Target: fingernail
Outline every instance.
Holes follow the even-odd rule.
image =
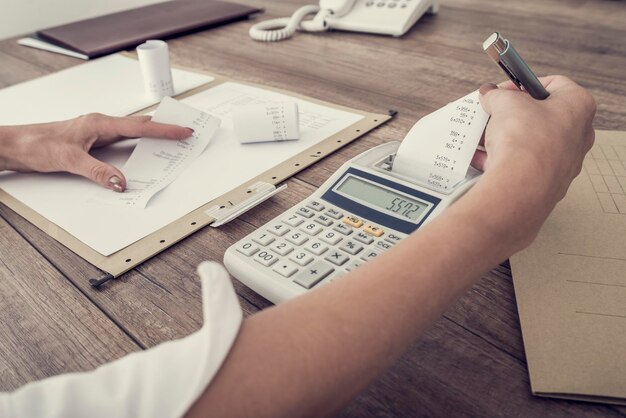
[[[190,128],[187,128],[191,133],[192,134],[195,132],[194,129]]]
[[[121,184],[121,179],[117,176],[112,176],[111,178],[110,176],[108,183],[110,187],[111,188],[115,191],[119,192],[123,192],[124,190]]]
[[[482,95],[483,95],[492,90],[497,89],[498,89],[498,86],[496,84],[492,83],[484,83],[479,89],[479,94]]]

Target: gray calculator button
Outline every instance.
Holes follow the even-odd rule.
[[[266,246],[272,243],[275,239],[273,236],[266,232],[261,232],[252,237],[253,241],[263,246]]]
[[[278,254],[284,256],[290,253],[295,248],[289,244],[285,241],[281,240],[277,240],[270,248],[270,250],[277,253]]]
[[[360,244],[352,240],[347,240],[340,248],[341,250],[346,252],[352,255],[355,255],[365,248]]]
[[[278,259],[276,255],[272,253],[267,250],[263,250],[255,254],[254,256],[254,260],[265,266],[270,266],[275,263]]]
[[[358,268],[360,266],[364,264],[364,261],[360,260],[356,259],[358,260],[353,260],[345,266],[345,270],[349,272],[354,270]]]
[[[369,261],[374,258],[377,257],[380,253],[377,251],[369,250],[361,254],[361,259],[365,261]]]
[[[294,263],[289,261],[283,260],[274,265],[273,270],[284,277],[288,278],[298,271],[298,266]]]
[[[315,213],[313,210],[307,207],[300,207],[297,211],[298,214],[307,218],[311,218]]]
[[[295,276],[294,281],[296,283],[307,289],[309,289],[322,280],[334,271],[333,267],[323,261],[319,260],[317,261],[301,271]]]
[[[389,233],[385,236],[384,240],[393,244],[397,243],[397,242],[401,241],[402,237],[401,237],[396,234],[393,233]]]
[[[380,251],[384,251],[389,249],[394,245],[382,240],[378,240],[375,245],[375,248],[379,250]]]
[[[236,249],[241,253],[247,256],[250,256],[254,254],[258,251],[259,251],[259,247],[251,242],[247,241],[245,241],[237,246]]]
[[[394,8],[396,7],[396,3],[389,3],[388,6],[388,8]]]
[[[343,213],[341,211],[331,208],[329,208],[325,213],[325,215],[335,219],[340,219],[343,217]]]
[[[333,250],[329,251],[325,257],[324,259],[336,265],[340,266],[342,265],[349,260],[349,256],[343,253],[333,249]]]
[[[284,224],[280,222],[279,222],[272,224],[267,227],[267,231],[268,231],[277,236],[281,237],[287,233],[290,229]]]
[[[306,206],[317,211],[322,211],[325,207],[323,204],[318,201],[314,201],[307,202]]]
[[[293,227],[296,227],[301,224],[304,220],[302,217],[295,214],[292,214],[288,216],[284,218],[283,217],[283,222]]]
[[[353,231],[352,227],[350,227],[342,223],[338,223],[333,229],[338,232],[339,232],[344,235],[350,235]]]
[[[327,216],[323,215],[320,215],[314,220],[324,226],[329,226],[333,224],[333,220],[331,219]]]
[[[367,245],[371,244],[374,240],[371,236],[371,235],[365,233],[361,231],[360,231],[352,238],[355,240]]]

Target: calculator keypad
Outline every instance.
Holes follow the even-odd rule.
[[[309,200],[301,204],[269,223],[263,228],[240,241],[235,247],[240,256],[252,259],[282,279],[287,280],[309,290],[322,281],[331,281],[357,268],[390,248],[406,236],[394,231],[388,231],[364,219],[345,213],[337,207],[317,200]]]

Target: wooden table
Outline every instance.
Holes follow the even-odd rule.
[[[415,120],[484,83],[503,80],[503,75],[481,50],[482,41],[494,30],[502,30],[539,74],[565,73],[592,91],[599,105],[595,125],[602,129],[626,129],[626,4],[621,1],[595,0],[527,0],[523,2],[504,2],[497,0],[443,0],[439,16],[426,16],[402,39],[346,33],[299,34],[289,41],[275,44],[255,43],[247,37],[250,22],[241,22],[169,42],[173,63],[294,91],[347,106],[375,112],[397,109],[399,114],[394,120],[290,179],[288,190],[220,229],[206,228],[99,290],[92,289],[85,279],[95,275],[96,269],[1,204],[0,209],[0,390],[11,390],[27,382],[65,372],[88,370],[131,352],[189,334],[199,328],[201,317],[200,290],[194,267],[202,260],[222,260],[226,247],[310,194],[346,160],[385,141],[402,139]],[[343,411],[343,416],[618,416],[626,415],[626,408],[539,398],[531,395],[509,264],[505,262],[487,275],[460,300],[391,369]],[[0,42],[0,88],[79,64],[79,60],[17,46],[14,39]],[[268,306],[268,302],[234,280],[243,310],[249,315]],[[296,2],[247,0],[251,4],[267,8],[266,18],[288,15],[296,9]]]

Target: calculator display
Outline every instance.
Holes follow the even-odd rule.
[[[401,193],[375,183],[349,174],[336,188],[335,191],[347,197],[364,204],[375,207],[375,209],[395,217],[417,223],[424,213],[430,206],[428,203],[418,200]]]

